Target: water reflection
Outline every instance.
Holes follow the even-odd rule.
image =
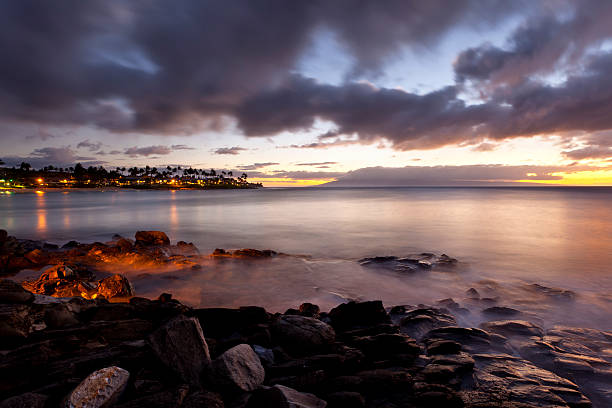
[[[44,191],[36,191],[37,221],[37,231],[40,233],[47,233],[47,215],[45,195]]]

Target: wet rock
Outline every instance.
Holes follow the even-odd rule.
[[[328,313],[331,320],[331,324],[336,330],[345,331],[353,328],[366,327],[390,322],[389,316],[385,310],[381,301],[369,301],[365,302],[350,302],[341,304],[334,308]]]
[[[521,320],[503,320],[499,321],[494,321],[481,324],[482,329],[505,336],[535,336],[542,337],[544,333],[541,328],[529,322]]]
[[[165,390],[160,392],[154,393],[125,402],[119,405],[115,405],[116,408],[155,408],[178,407],[183,407],[183,404],[186,399],[189,388],[187,385],[180,385],[180,386]]]
[[[40,265],[45,264],[49,261],[49,257],[47,253],[44,251],[40,249],[35,249],[31,251],[24,255],[24,259],[25,258],[31,262],[36,265]]]
[[[266,258],[276,256],[277,254],[275,251],[267,249],[265,250],[260,250],[248,248],[244,249],[230,250],[221,249],[217,248],[210,256],[215,257],[223,257],[246,258]]]
[[[170,241],[168,237],[164,232],[158,231],[138,231],[135,235],[136,244],[139,244],[144,246],[165,245],[169,245]]]
[[[425,342],[432,342],[436,340],[451,340],[461,344],[462,348],[469,352],[473,353],[495,351],[511,352],[506,344],[506,339],[501,336],[489,333],[483,330],[475,328],[451,327],[443,327],[430,330],[424,337]]]
[[[44,408],[47,400],[47,396],[41,394],[28,392],[17,396],[12,397],[0,402],[0,408]]]
[[[216,384],[229,392],[240,391],[248,392],[253,390],[263,383],[265,376],[265,372],[258,356],[248,344],[241,344],[226,351],[213,362],[212,367],[212,379]]]
[[[482,312],[484,315],[491,316],[498,316],[510,317],[520,315],[521,313],[520,311],[509,307],[493,306],[495,307],[490,307],[483,310]]]
[[[420,383],[415,384],[414,401],[418,407],[462,408],[464,407],[464,403],[459,394],[451,388],[441,384],[435,384]]]
[[[322,349],[335,341],[335,333],[333,328],[327,324],[317,319],[302,316],[290,315],[279,316],[281,317],[272,325],[272,330],[275,337],[283,347],[292,352],[299,353]]]
[[[526,285],[526,289],[530,291],[542,294],[556,300],[571,300],[575,299],[576,295],[575,293],[569,290],[554,288],[547,287],[539,284],[534,284]]]
[[[182,315],[173,319],[150,335],[148,341],[158,358],[168,367],[173,370],[185,381],[192,384],[199,384],[201,375],[209,366],[211,361],[207,343],[198,320],[194,318],[188,318]]]
[[[110,407],[118,400],[127,385],[130,373],[120,367],[112,366],[94,372],[81,382],[68,397],[66,405],[67,408],[87,408]]]
[[[291,388],[278,384],[271,387],[265,387],[257,390],[253,393],[245,408],[325,408],[327,403],[312,394],[304,393],[299,392]]]
[[[134,295],[134,291],[132,286],[130,282],[123,275],[115,274],[110,277],[100,280],[98,284],[97,289],[98,294],[102,295],[107,299],[111,299],[117,297],[130,297]]]
[[[79,242],[72,240],[62,246],[62,248],[67,249],[71,248],[75,248],[79,246],[80,244]]]
[[[116,248],[117,247],[121,249],[120,250],[124,252],[128,252],[132,250],[133,248],[133,242],[125,238],[119,238],[115,243]]]
[[[400,328],[402,333],[405,333],[419,340],[425,336],[431,330],[441,327],[456,326],[456,321],[452,315],[445,313],[445,309],[425,308],[419,308],[405,313],[400,322]]]
[[[0,279],[0,303],[29,303],[33,301],[34,295],[30,292],[25,290],[22,286],[15,282],[11,280],[5,279]]]

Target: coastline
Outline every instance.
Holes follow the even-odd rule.
[[[198,249],[182,240],[173,246],[164,232],[140,231],[133,240],[117,237],[110,243],[81,244],[73,241],[57,249],[40,242],[15,239],[0,231],[5,271],[10,262],[12,274],[24,266],[42,270],[41,278],[20,285],[3,278],[0,288],[2,347],[0,399],[14,398],[0,406],[57,406],[83,396],[80,382],[102,369],[85,384],[100,392],[94,380],[104,374],[117,381],[104,385],[109,401],[120,407],[178,406],[279,407],[292,403],[310,407],[350,407],[409,406],[480,407],[491,406],[524,407],[606,407],[612,399],[612,333],[597,330],[557,326],[545,330],[524,317],[516,310],[497,306],[489,308],[490,320],[477,327],[461,327],[458,322],[463,314],[471,312],[451,299],[426,305],[384,305],[377,300],[343,303],[324,313],[315,305],[307,303],[283,313],[269,313],[261,307],[221,308],[189,308],[165,293],[154,300],[141,298],[122,275],[102,276],[93,273],[100,258],[112,263],[126,261],[176,263],[197,270]],[[219,250],[207,256],[258,258],[278,255],[272,251],[242,250]],[[487,303],[474,289],[465,296]]]

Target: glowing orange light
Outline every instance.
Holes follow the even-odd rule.
[[[37,179],[38,183],[42,184],[43,183],[43,179],[42,178],[38,178],[40,179]]]

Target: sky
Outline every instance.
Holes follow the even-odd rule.
[[[605,0],[514,0],[391,0],[383,2],[350,0],[294,2],[279,0],[208,1],[120,0],[6,0],[0,3],[0,157],[8,166],[27,161],[35,167],[50,165],[62,167],[78,162],[107,168],[178,165],[246,172],[250,180],[263,182],[265,186],[361,185],[486,185],[499,184],[612,185],[612,2]]]

